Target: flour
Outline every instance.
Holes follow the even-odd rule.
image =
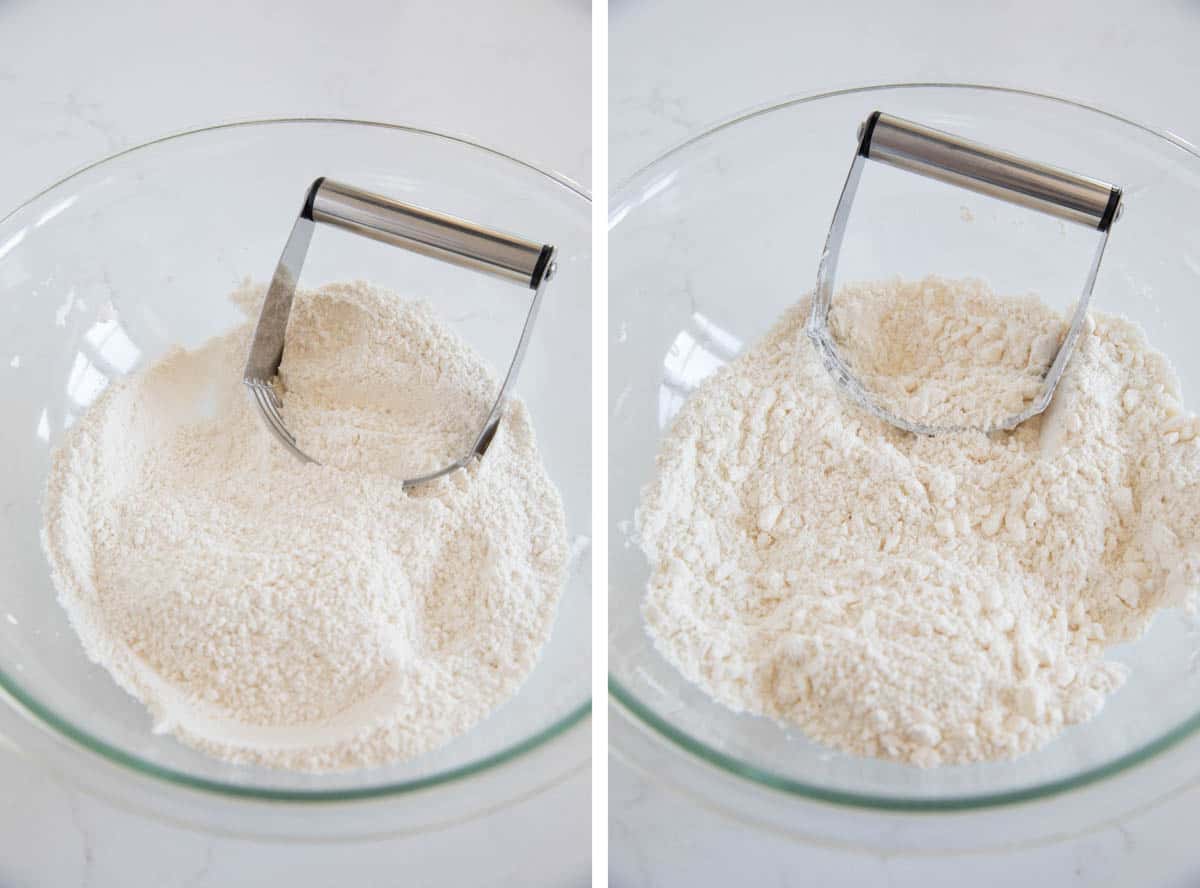
[[[990,428],[1024,410],[1043,389],[1043,378],[1053,360],[1068,326],[1061,317],[1035,298],[996,300],[983,282],[928,280],[909,283],[861,284],[847,288],[830,304],[829,328],[841,356],[877,403],[902,418],[942,428]]]
[[[765,338],[693,392],[661,445],[656,478],[644,491],[637,524],[652,570],[643,609],[649,630],[662,654],[720,703],[796,724],[817,741],[854,753],[930,766],[1014,757],[1045,744],[1068,725],[1090,719],[1125,679],[1125,667],[1105,660],[1106,647],[1142,635],[1159,608],[1192,605],[1200,580],[1200,421],[1182,412],[1177,378],[1165,358],[1128,321],[1095,313],[1047,413],[1008,433],[916,436],[899,430],[842,399],[804,334],[807,299],[787,312]],[[896,368],[945,380],[943,398],[929,399],[903,380],[890,391],[904,409],[969,410],[971,392],[997,389],[999,368],[1026,374],[1043,362],[1049,342],[1063,323],[1028,301],[1000,300],[976,282],[930,280],[851,288],[834,300],[843,321],[865,319],[879,351],[855,356],[879,380]],[[931,327],[925,313],[932,306],[950,314]]]
[[[112,385],[67,435],[53,460],[46,497],[43,540],[60,596],[87,653],[155,714],[156,727],[222,758],[309,771],[354,768],[410,758],[459,736],[517,691],[548,637],[566,569],[565,521],[559,495],[541,465],[527,410],[512,401],[485,458],[435,483],[405,492],[400,480],[446,464],[468,448],[498,386],[478,355],[436,320],[430,309],[361,283],[297,294],[282,367],[285,421],[319,465],[302,465],[268,434],[239,382],[251,332],[249,322],[193,351],[173,350],[156,363]],[[244,287],[235,298],[254,314],[263,290]]]

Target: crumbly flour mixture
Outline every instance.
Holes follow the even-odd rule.
[[[1136,325],[1095,313],[1047,413],[1009,433],[914,436],[873,417],[841,397],[804,334],[807,299],[787,312],[766,337],[692,393],[662,444],[656,478],[645,490],[638,518],[641,542],[653,568],[643,612],[659,650],[685,674],[723,705],[797,724],[813,739],[846,751],[929,766],[1014,757],[1048,742],[1066,726],[1091,718],[1126,677],[1122,666],[1105,660],[1106,647],[1141,635],[1159,608],[1192,605],[1200,579],[1200,421],[1182,411],[1178,381],[1166,358],[1150,348]],[[998,368],[1021,370],[1041,360],[1041,339],[1056,329],[1048,314],[1024,301],[998,299],[976,282],[930,280],[852,288],[838,296],[844,318],[880,319],[876,369],[964,378],[945,401],[965,405],[964,393],[994,388]],[[928,300],[950,315],[936,326],[912,299]]]
[[[433,484],[405,492],[400,480],[445,464],[465,450],[499,385],[479,357],[424,306],[362,283],[297,294],[282,369],[285,419],[304,449],[324,465],[302,465],[267,433],[239,381],[251,331],[250,322],[194,351],[174,350],[153,365],[112,385],[68,433],[53,462],[46,495],[43,539],[61,598],[88,654],[152,711],[158,729],[226,759],[315,772],[373,765],[415,756],[459,736],[517,691],[548,637],[568,562],[561,498],[542,467],[527,410],[513,401],[484,460]],[[247,287],[234,296],[253,318],[263,290]]]
[[[981,281],[928,279],[906,283],[897,281],[849,286],[832,303],[828,324],[839,353],[875,400],[894,414],[941,428],[991,428],[1023,411],[1042,390],[1044,375],[1054,358],[1069,324],[1036,298],[996,300]]]

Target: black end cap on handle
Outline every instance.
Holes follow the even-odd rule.
[[[1117,187],[1112,187],[1106,207],[1097,227],[1099,231],[1107,231],[1116,217],[1120,204],[1122,196],[1122,190]]]
[[[309,190],[303,207],[300,216],[312,222],[312,214],[316,196],[326,177],[318,177],[312,184]]]
[[[536,262],[532,273],[529,285],[531,289],[537,289],[541,284],[555,250],[551,245],[543,245],[542,249]]]
[[[882,112],[876,111],[869,116],[860,129],[860,137],[858,153],[865,158],[869,157],[870,145],[875,127]]]

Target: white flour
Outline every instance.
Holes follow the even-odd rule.
[[[558,493],[543,471],[527,411],[513,401],[484,460],[441,481],[405,492],[400,479],[446,463],[466,450],[498,384],[469,347],[437,322],[429,308],[360,283],[297,294],[281,374],[286,387],[283,416],[305,450],[325,465],[302,465],[268,435],[239,382],[250,334],[249,323],[192,351],[175,350],[153,365],[112,385],[68,434],[53,460],[45,506],[44,542],[62,600],[89,656],[107,668],[122,687],[149,706],[159,729],[226,759],[311,771],[360,767],[413,757],[461,735],[519,688],[548,636],[567,567],[565,520]],[[254,312],[263,292],[246,288],[235,297]]]
[[[876,402],[903,418],[939,427],[987,428],[1020,413],[1042,391],[1044,374],[1053,360],[1068,326],[1060,316],[1035,298],[996,300],[983,282],[929,280],[906,283],[861,284],[848,287],[832,302],[828,326],[841,355]]]
[[[1104,661],[1105,647],[1140,635],[1160,607],[1191,604],[1200,580],[1200,422],[1182,413],[1177,379],[1167,361],[1126,321],[1098,314],[1083,337],[1049,411],[1011,433],[915,437],[874,418],[841,398],[804,334],[808,300],[788,311],[766,337],[692,393],[662,444],[656,478],[644,492],[638,519],[642,545],[653,567],[643,611],[660,652],[715,699],[733,708],[796,723],[815,740],[855,753],[931,765],[1013,757],[1044,744],[1068,725],[1092,717],[1125,678],[1122,666]],[[1020,371],[1031,363],[1027,344],[1056,329],[1029,303],[995,299],[975,283],[932,280],[854,288],[838,296],[844,318],[886,318],[892,357],[882,353],[874,370],[967,374],[944,401],[970,406],[964,395],[995,386],[998,362]],[[950,314],[935,349],[923,314],[898,305],[925,293]]]

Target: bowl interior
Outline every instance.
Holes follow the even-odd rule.
[[[1114,657],[1132,667],[1131,678],[1092,722],[1072,728],[1045,749],[1015,761],[927,770],[835,753],[763,718],[735,715],[686,682],[652,647],[638,609],[649,570],[634,537],[633,517],[641,489],[651,476],[658,439],[686,396],[708,375],[765,332],[784,308],[812,289],[828,226],[855,149],[857,124],[878,109],[1123,186],[1126,206],[1112,233],[1094,295],[1094,308],[1131,317],[1145,329],[1151,345],[1169,355],[1181,378],[1186,402],[1193,408],[1200,383],[1200,353],[1190,344],[1200,311],[1193,297],[1200,272],[1200,229],[1191,210],[1200,198],[1200,159],[1189,147],[1113,116],[1063,101],[1018,92],[972,87],[896,86],[843,92],[778,106],[718,128],[655,162],[621,186],[612,203],[610,295],[610,534],[610,684],[619,700],[659,732],[724,767],[795,793],[883,807],[970,806],[1041,794],[1106,774],[1143,757],[1196,727],[1200,685],[1195,628],[1177,611],[1161,614],[1144,640],[1114,650]],[[1037,292],[1062,307],[1078,299],[1096,236],[986,198],[890,170],[864,177],[849,228],[838,280],[935,273],[984,277],[1003,293]]]
[[[229,125],[168,138],[103,161],[57,184],[0,223],[0,394],[9,412],[0,439],[11,468],[0,479],[0,500],[8,530],[0,544],[0,682],[43,721],[106,754],[161,776],[239,793],[308,797],[350,797],[424,785],[496,764],[569,727],[589,708],[590,610],[590,412],[581,392],[589,391],[590,203],[575,187],[522,163],[469,143],[415,130],[363,123],[308,120]],[[344,774],[312,776],[221,763],[151,731],[149,714],[84,655],[55,596],[38,538],[41,502],[49,455],[64,432],[111,380],[152,361],[173,345],[195,346],[238,323],[241,316],[225,298],[244,278],[268,281],[309,183],[321,175],[558,246],[559,273],[548,291],[516,391],[531,410],[544,461],[563,496],[574,554],[551,640],[523,690],[475,729],[445,748],[406,763]],[[507,368],[531,294],[526,290],[323,227],[315,235],[300,286],[360,278],[427,301],[500,372]]]

